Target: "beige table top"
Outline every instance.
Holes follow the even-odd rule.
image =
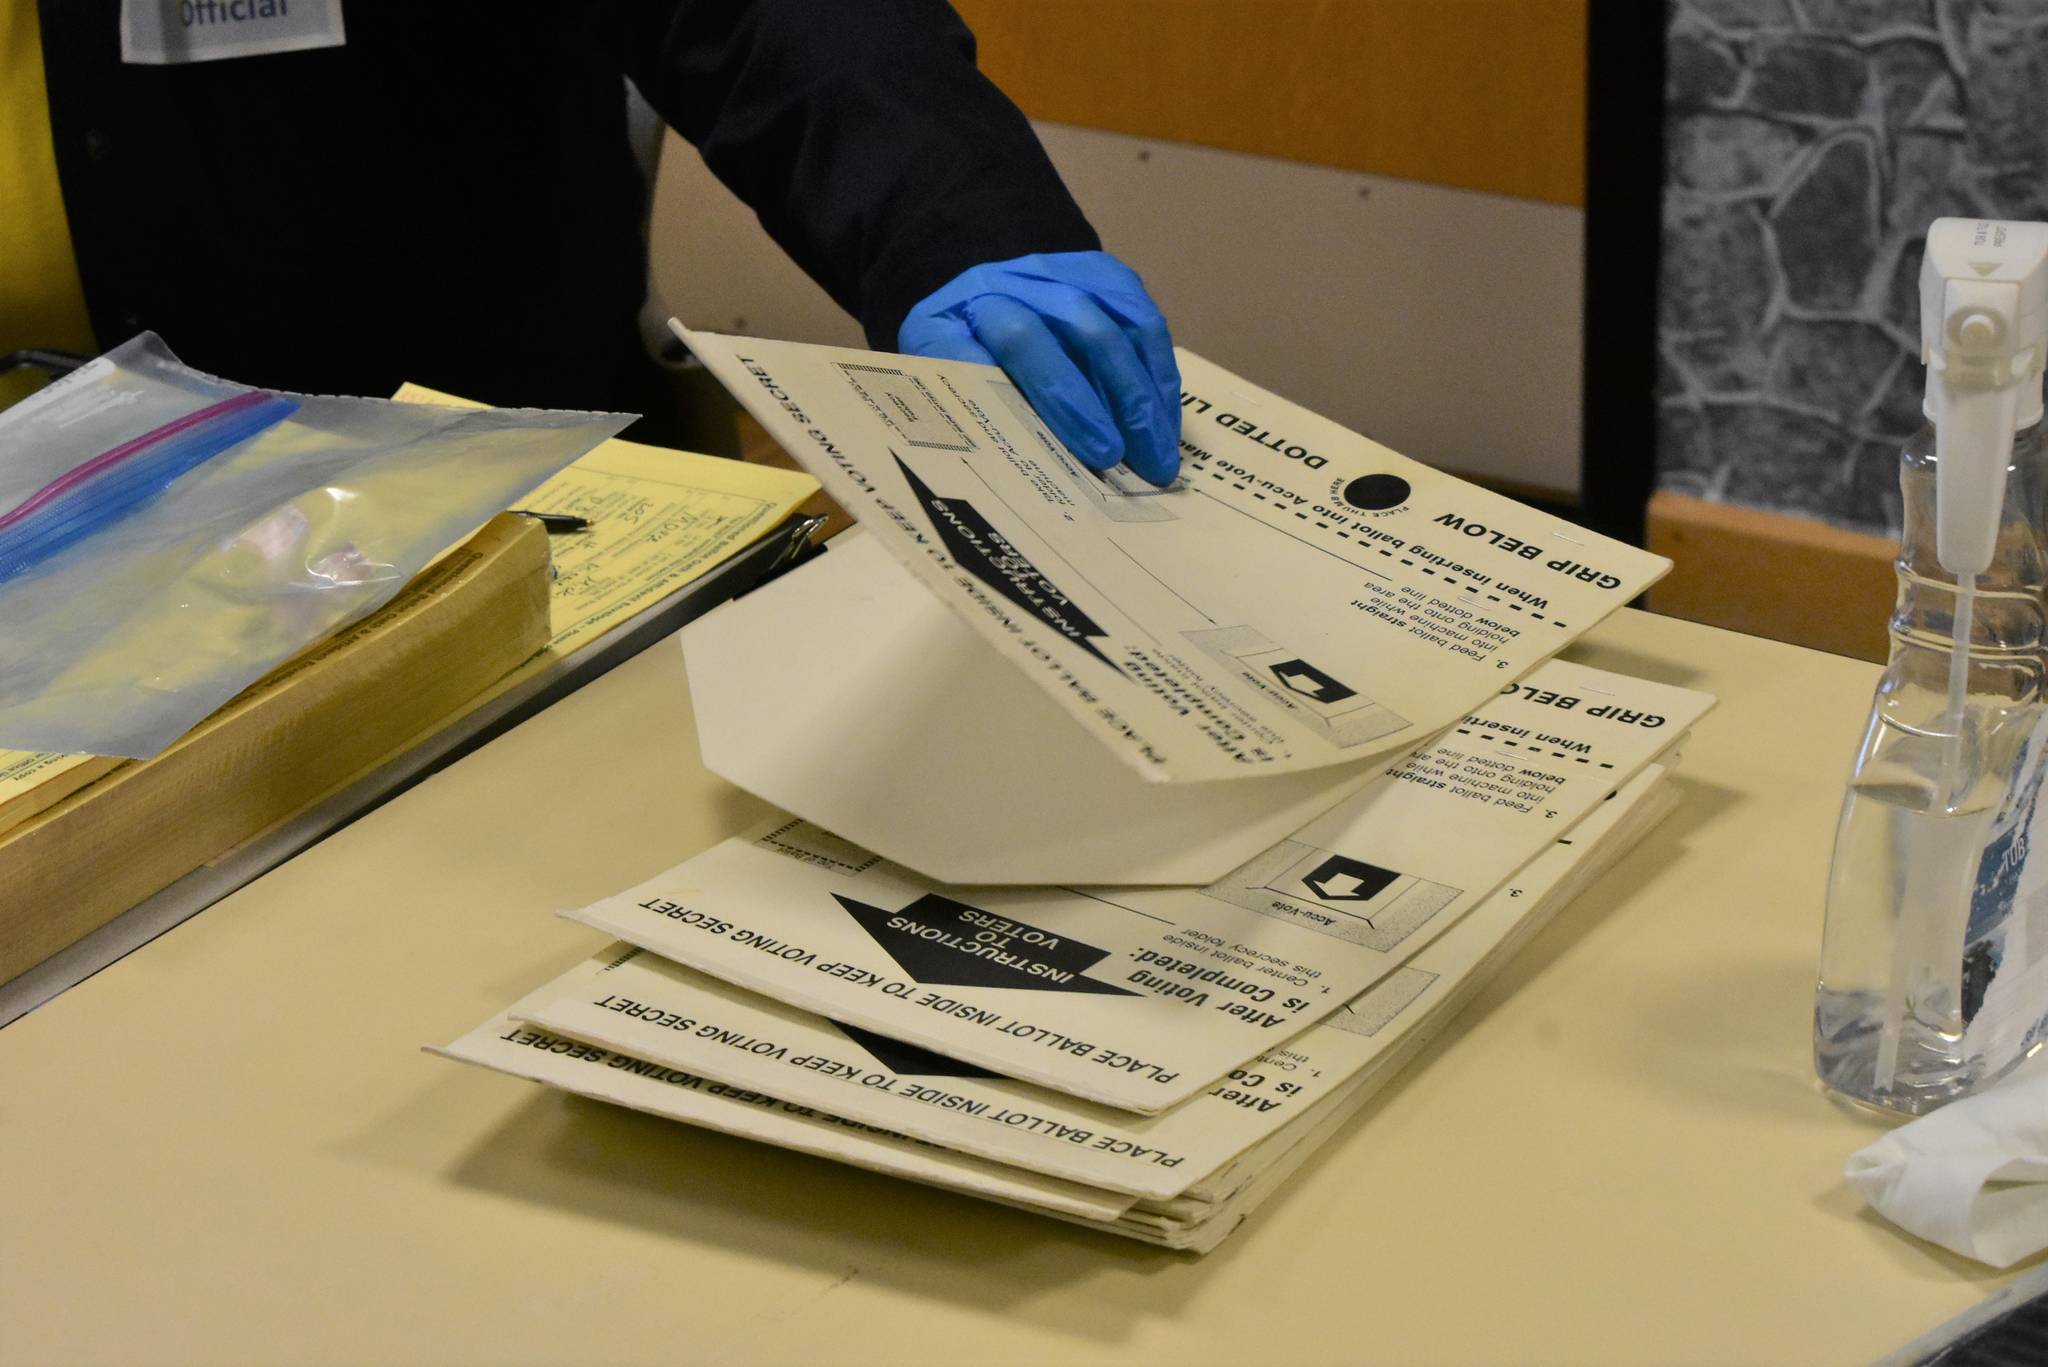
[[[1252,1362],[1863,1363],[1976,1302],[2003,1279],[1889,1230],[1839,1182],[1841,1163],[1875,1128],[1823,1099],[1807,1067],[1808,1015],[1832,818],[1875,671],[1869,666],[1630,612],[1600,630],[1578,658],[1721,694],[1686,755],[1685,805],[1603,884],[1571,907],[1430,1051],[1219,1253],[1194,1261],[877,1176],[586,1103],[423,1054],[595,947],[594,934],[550,915],[650,875],[760,815],[761,805],[698,769],[677,650],[657,647],[0,1034],[0,1359],[10,1363],[163,1362]]]

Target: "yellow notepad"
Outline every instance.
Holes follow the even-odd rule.
[[[553,638],[547,651],[520,674],[573,651],[708,570],[779,523],[820,487],[810,475],[652,446],[611,438],[535,489],[520,502],[524,511],[572,514],[591,521],[591,530],[550,538],[556,573],[552,602]],[[408,383],[393,396],[399,401],[472,407],[481,405]]]

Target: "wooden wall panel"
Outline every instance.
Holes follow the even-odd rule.
[[[1650,500],[1647,547],[1674,560],[1674,571],[1649,592],[1649,607],[1657,612],[1844,655],[1883,661],[1888,651],[1887,625],[1897,591],[1893,565],[1898,543],[1887,538],[1844,531],[1800,517],[1730,506],[1662,492]]]
[[[1032,117],[1569,205],[1584,203],[1587,0],[953,0],[979,37],[982,66]]]

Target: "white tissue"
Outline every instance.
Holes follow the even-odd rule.
[[[1845,1171],[1846,1180],[1882,1215],[1909,1232],[1994,1267],[2006,1267],[2048,1246],[2048,1057],[2040,1057],[1988,1090],[1911,1121],[1850,1156]]]

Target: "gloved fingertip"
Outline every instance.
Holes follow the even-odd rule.
[[[1125,461],[1140,477],[1160,487],[1170,486],[1178,476],[1180,465],[1179,428],[1179,412],[1172,411],[1164,430],[1154,426],[1142,433],[1142,440],[1135,441]]]
[[[1162,460],[1156,458],[1132,463],[1132,470],[1148,482],[1160,488],[1172,487],[1178,477],[1180,464],[1177,455]]]
[[[1092,470],[1101,471],[1110,469],[1122,462],[1124,454],[1121,444],[1108,444],[1100,442],[1091,442],[1082,444],[1069,444],[1069,448],[1078,460]]]
[[[1108,423],[1106,414],[1095,415],[1094,421],[1080,414],[1070,414],[1054,425],[1055,433],[1068,450],[1085,466],[1093,470],[1108,470],[1126,459],[1124,436],[1113,426]]]

